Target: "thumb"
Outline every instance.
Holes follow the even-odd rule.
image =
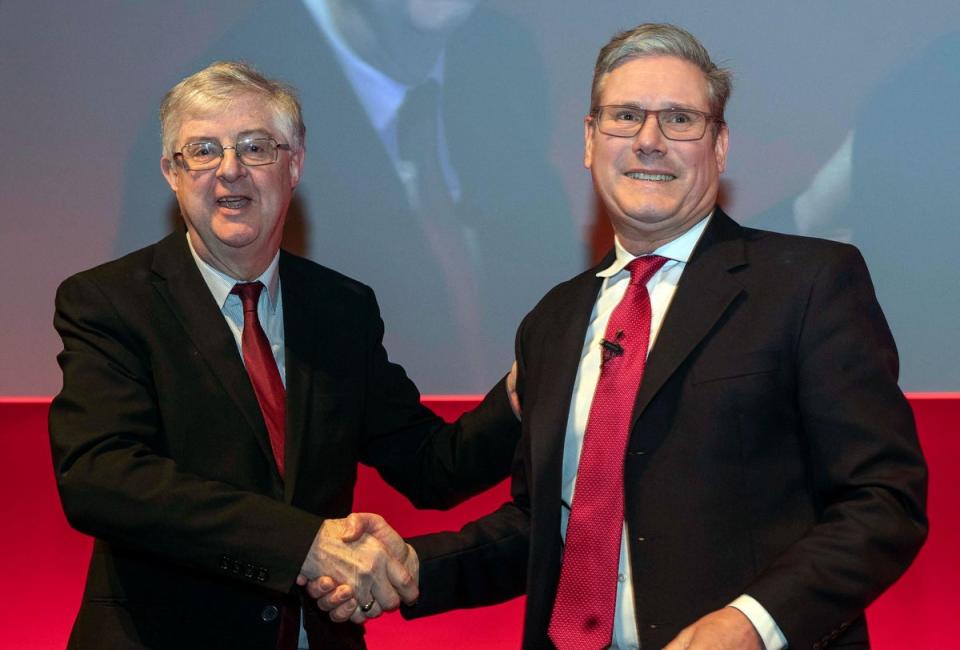
[[[362,537],[365,532],[367,532],[367,527],[363,518],[359,513],[352,513],[343,520],[343,528],[341,532],[341,541],[347,543],[356,541]]]

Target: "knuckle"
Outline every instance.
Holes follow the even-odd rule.
[[[395,592],[386,597],[384,602],[382,604],[382,609],[387,611],[391,611],[397,609],[400,605],[400,600],[399,596]]]

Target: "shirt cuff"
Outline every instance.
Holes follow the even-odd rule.
[[[744,594],[735,599],[729,606],[736,608],[748,618],[760,636],[766,650],[783,650],[787,648],[787,640],[774,620],[763,606],[751,596]]]

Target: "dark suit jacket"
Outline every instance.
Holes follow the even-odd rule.
[[[56,476],[65,512],[73,527],[96,537],[85,593],[69,646],[76,648],[273,648],[278,629],[277,608],[290,590],[316,532],[326,517],[341,517],[350,512],[358,461],[376,467],[387,481],[421,507],[447,507],[507,476],[519,431],[499,384],[478,409],[450,427],[421,405],[418,392],[399,366],[389,363],[381,343],[383,327],[372,290],[348,277],[282,252],[279,269],[283,297],[287,388],[286,481],[281,481],[271,455],[267,431],[233,337],[190,255],[182,229],[155,245],[66,280],[58,291],[55,324],[65,346],[59,357],[65,384],[50,408],[50,430]],[[362,628],[318,618],[308,628],[319,647],[362,647]]]
[[[586,251],[578,240],[559,176],[549,161],[549,88],[533,39],[512,21],[480,7],[449,40],[441,98],[450,157],[463,191],[455,220],[471,228],[479,265],[463,260],[478,286],[479,336],[466,339],[458,330],[443,271],[422,230],[388,154],[322,32],[300,0],[271,0],[257,3],[222,38],[181,71],[186,76],[218,59],[242,59],[298,88],[307,130],[306,164],[292,207],[298,218],[288,222],[287,235],[303,249],[298,252],[369,284],[377,293],[388,326],[387,344],[423,389],[446,393],[476,392],[493,384],[511,362],[510,344],[516,326],[526,309],[558,279],[581,270]],[[115,250],[121,254],[162,237],[169,229],[155,218],[155,206],[173,201],[167,185],[151,174],[147,185],[131,173],[126,182],[124,209]],[[136,165],[155,160],[160,150],[155,118],[152,113],[130,159]]]
[[[746,592],[767,608],[794,649],[846,644],[867,646],[863,609],[904,571],[924,540],[926,473],[909,406],[897,385],[897,354],[861,256],[850,246],[741,228],[718,209],[690,259],[648,360],[645,376],[637,395],[625,467],[626,509],[639,634],[644,647],[661,648],[685,626]],[[413,540],[422,560],[420,604],[405,614],[416,616],[454,607],[486,604],[527,592],[524,648],[552,647],[546,636],[561,565],[560,504],[562,449],[570,400],[588,320],[602,281],[594,273],[611,262],[610,256],[601,265],[551,290],[522,323],[516,339],[523,392],[523,431],[514,470],[513,503],[456,534],[449,533]]]

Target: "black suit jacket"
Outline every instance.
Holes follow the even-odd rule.
[[[449,427],[419,403],[419,394],[400,367],[390,363],[380,342],[383,328],[371,289],[333,271],[282,252],[279,269],[283,300],[287,388],[286,481],[281,481],[271,455],[266,428],[233,336],[191,257],[182,229],[155,245],[66,280],[58,290],[55,323],[65,345],[59,359],[64,375],[64,387],[51,406],[50,430],[56,476],[65,512],[73,527],[96,537],[86,588],[69,646],[76,648],[273,648],[279,624],[276,611],[288,593],[323,518],[349,514],[358,461],[376,467],[387,481],[421,507],[447,507],[507,476],[519,431],[499,384],[480,408]],[[318,647],[362,647],[362,628],[313,617],[308,628]]]
[[[651,353],[636,401],[625,467],[626,509],[638,627],[643,647],[661,648],[685,626],[746,592],[758,600],[775,619],[792,648],[822,647],[834,641],[860,647],[868,645],[863,609],[905,570],[926,537],[925,501],[926,473],[909,406],[897,385],[897,354],[861,256],[850,246],[741,228],[718,209],[689,260]],[[516,341],[523,393],[523,431],[514,470],[513,502],[461,531],[412,540],[422,560],[420,604],[405,613],[414,617],[453,607],[485,604],[527,592],[524,648],[552,648],[546,635],[561,567],[560,492],[564,433],[585,331],[601,282],[594,274],[612,261],[610,256],[598,266],[551,290],[521,324]]]
[[[533,39],[512,21],[480,6],[447,43],[441,99],[450,161],[459,176],[462,193],[454,220],[471,230],[470,246],[480,261],[463,260],[478,288],[479,335],[466,339],[458,329],[443,270],[424,233],[389,156],[321,30],[300,0],[259,1],[217,42],[181,71],[186,76],[218,59],[242,59],[298,88],[307,130],[306,164],[291,210],[299,217],[287,223],[288,240],[302,247],[302,254],[369,284],[376,291],[388,326],[387,343],[421,387],[434,392],[476,392],[493,384],[509,364],[513,329],[527,308],[559,278],[581,270],[586,250],[578,240],[560,177],[549,160],[549,88]],[[173,201],[168,186],[151,175],[147,186],[131,173],[126,184],[124,208],[115,250],[119,255],[161,237],[168,229],[155,218],[155,206]],[[152,113],[130,159],[136,165],[155,160],[160,148],[155,119]]]

